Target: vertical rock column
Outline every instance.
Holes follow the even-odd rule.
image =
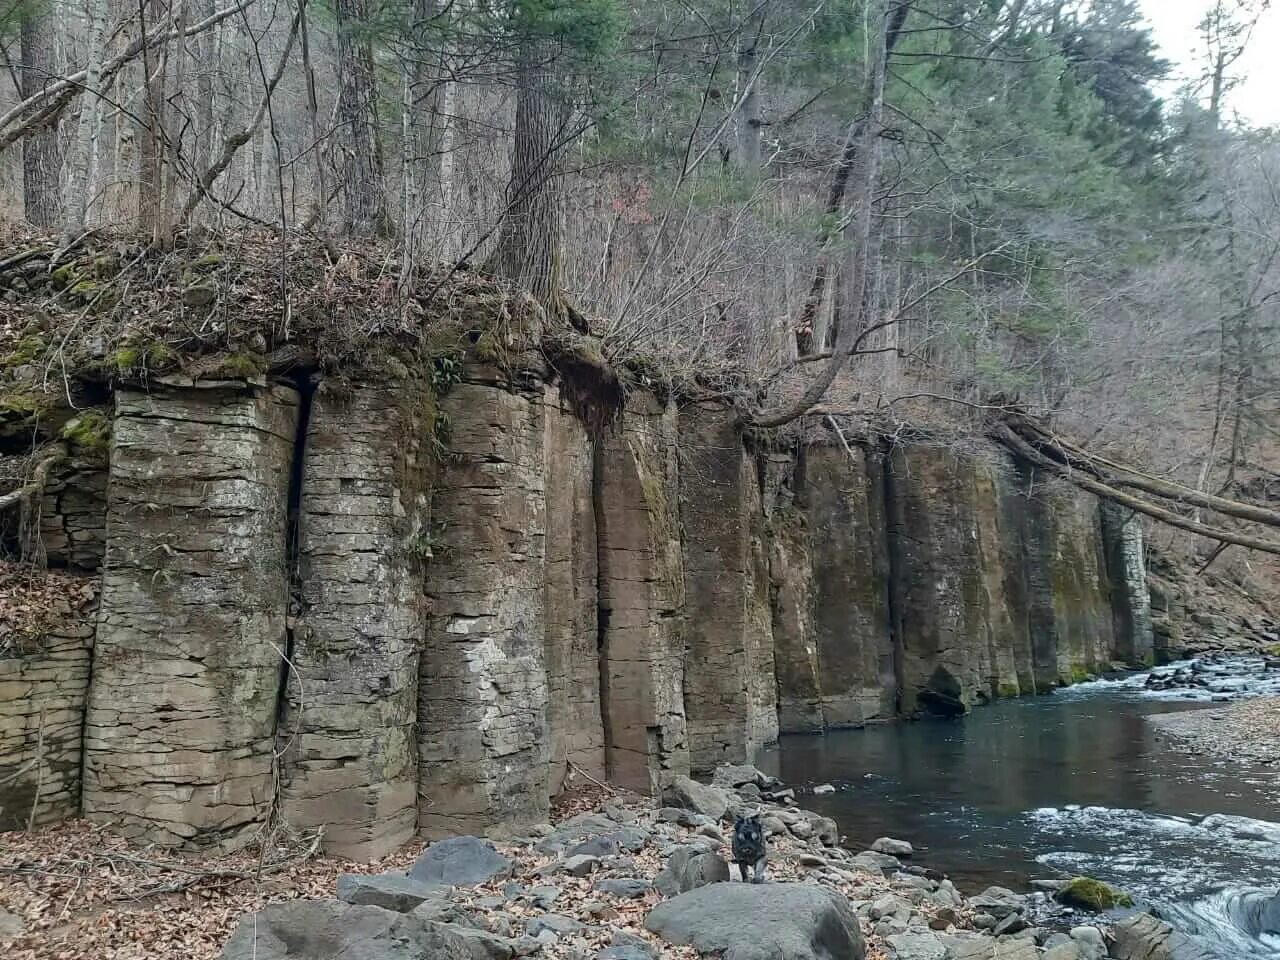
[[[894,618],[901,692],[900,710],[908,715],[923,710],[942,713],[957,713],[990,694],[991,654],[973,461],[958,456],[944,445],[917,443],[892,447],[887,476]]]
[[[1114,639],[1109,585],[1106,578],[1097,500],[1064,482],[1031,468],[1022,467],[1022,487],[1026,502],[1023,535],[1029,628],[1031,636],[1037,690],[1044,691],[1085,678],[1087,674],[1106,665],[1113,655]]]
[[[263,820],[273,801],[273,751],[287,599],[286,514],[298,405],[294,390],[211,384],[202,387],[146,394],[124,389],[117,394],[101,604],[86,722],[83,808],[88,817],[120,827],[133,840],[171,845],[191,841],[237,840]]]
[[[503,376],[490,367],[469,367],[466,378],[442,399],[441,410],[451,421],[449,462],[437,481],[433,496],[433,526],[440,542],[427,574],[432,606],[419,676],[419,829],[428,836],[502,829],[547,820],[549,791],[548,691],[545,664],[545,446],[542,384],[519,393],[509,389]]]
[[[644,793],[657,794],[675,777],[689,774],[689,757],[684,709],[682,612],[683,578],[679,525],[675,411],[648,394],[634,393],[628,399],[620,429],[608,431],[596,441],[594,478],[594,499],[599,565],[598,663],[608,776],[612,782]]]
[[[597,545],[593,498],[593,449],[584,427],[576,417],[560,408],[554,389],[549,388],[544,403],[546,467],[546,668],[549,690],[548,718],[551,756],[550,788],[554,794],[561,788],[570,764],[598,779],[605,777],[605,751],[600,702],[600,674],[597,658]]]
[[[976,522],[980,560],[979,566],[986,613],[985,620],[989,650],[989,691],[995,697],[1007,697],[1034,692],[1034,676],[1024,597],[1021,542],[1018,521],[1009,511],[1013,476],[1010,464],[1003,457],[992,462],[976,461],[974,474]]]
[[[1107,572],[1110,581],[1116,652],[1118,657],[1133,666],[1149,666],[1155,662],[1155,653],[1151,603],[1146,567],[1142,525],[1137,514],[1115,504],[1103,502],[1101,506],[1101,520]]]
[[[896,691],[893,642],[888,601],[888,562],[883,493],[883,470],[879,456],[855,445],[850,453],[841,446],[819,445],[808,449],[806,483],[811,531],[816,644],[819,663],[821,710],[826,727],[853,726],[874,718],[894,715]]]
[[[299,490],[297,532],[299,614],[293,624],[285,719],[279,739],[284,761],[282,796],[285,815],[294,828],[325,826],[325,849],[353,859],[373,859],[393,850],[413,836],[417,819],[417,745],[415,735],[419,658],[426,631],[425,560],[430,550],[428,439],[434,412],[424,385],[405,382],[387,386],[356,386],[346,393],[322,385],[311,403],[295,490]]]
[[[41,639],[0,656],[0,831],[24,829],[30,824],[41,825],[77,816],[80,810],[83,723],[94,629],[91,621],[69,621],[49,630]]]
[[[680,414],[680,515],[683,532],[686,615],[685,704],[692,769],[697,772],[709,771],[724,762],[749,762],[757,750],[776,738],[778,730],[772,628],[767,589],[758,588],[768,577],[763,551],[756,547],[761,492],[753,458],[747,456],[731,410],[705,403],[685,407]]]

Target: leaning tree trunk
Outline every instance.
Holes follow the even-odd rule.
[[[48,228],[58,225],[60,216],[60,184],[63,156],[57,122],[32,131],[23,141],[23,176],[25,217],[32,225]],[[55,62],[55,23],[52,10],[46,7],[26,12],[22,17],[20,29],[21,59],[21,95],[23,99],[36,95],[53,79],[62,76]]]
[[[558,192],[558,155],[565,143],[570,111],[567,103],[555,88],[548,54],[530,40],[522,48],[518,73],[519,82],[511,173],[507,190],[505,215],[497,244],[488,264],[490,271],[528,291],[551,312],[561,314],[568,312],[562,289],[561,251],[563,213]]]
[[[345,154],[341,176],[343,192],[343,229],[347,234],[368,236],[387,232],[388,222],[385,191],[377,150],[375,102],[375,79],[372,67],[372,56],[365,43],[357,34],[362,24],[370,22],[371,16],[367,0],[336,0],[334,7],[337,30],[338,74],[342,81],[338,104],[338,117]]]

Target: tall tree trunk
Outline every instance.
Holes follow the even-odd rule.
[[[359,28],[370,19],[367,0],[337,0],[334,7],[337,30],[338,72],[342,82],[338,102],[338,117],[345,155],[342,165],[342,182],[344,193],[343,228],[347,234],[366,236],[386,233],[388,224],[385,191],[380,166],[376,133],[375,82],[372,67],[372,56],[367,44],[358,35]]]
[[[56,226],[60,218],[60,195],[63,152],[56,121],[33,132],[23,140],[23,177],[25,217],[33,225],[48,228]],[[54,12],[47,6],[40,4],[22,14],[20,30],[21,60],[21,95],[24,99],[38,93],[50,79],[62,75],[55,62],[56,34]]]
[[[108,0],[95,0],[90,9],[88,28],[88,63],[84,87],[85,91],[75,137],[72,142],[72,153],[66,187],[62,226],[64,237],[70,239],[84,231],[86,225],[89,195],[94,186],[91,176],[93,158],[97,152],[101,126],[102,102],[100,94],[100,73],[104,57],[105,27],[109,11]]]
[[[161,167],[163,152],[164,126],[164,100],[166,65],[166,52],[163,46],[149,46],[143,51],[144,95],[138,177],[138,226],[150,233],[157,229],[160,213]],[[162,0],[139,0],[139,21],[145,37],[166,32],[168,25]]]
[[[563,213],[558,192],[558,158],[565,141],[570,112],[567,104],[554,85],[549,54],[533,41],[526,41],[521,51],[518,75],[519,82],[511,172],[506,194],[506,215],[488,267],[493,273],[524,288],[552,312],[560,314],[567,312],[562,290],[561,251]]]
[[[763,35],[765,11],[766,7],[763,3],[756,8],[743,26],[739,39],[738,58],[739,83],[746,87],[737,112],[736,123],[737,147],[735,162],[740,172],[750,177],[758,176],[761,163],[761,110],[758,79],[755,75],[758,62],[758,46]]]

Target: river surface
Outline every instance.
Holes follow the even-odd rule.
[[[1047,696],[1001,701],[956,720],[878,725],[819,736],[788,736],[760,764],[799,789],[830,783],[835,794],[802,796],[801,804],[837,819],[850,847],[861,850],[879,836],[896,836],[917,845],[917,862],[944,871],[968,894],[994,883],[1024,892],[1032,879],[1088,874],[1121,887],[1182,929],[1203,938],[1223,960],[1280,960],[1280,933],[1243,917],[1242,895],[1275,895],[1280,884],[1280,770],[1184,753],[1159,740],[1146,715],[1205,707],[1181,692],[1155,693],[1143,689],[1144,674],[1118,682],[1088,683]]]

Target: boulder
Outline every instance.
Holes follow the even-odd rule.
[[[896,871],[900,869],[901,865],[895,857],[870,851],[865,851],[853,857],[850,863],[857,868],[876,875],[884,875],[885,871]]]
[[[446,925],[433,923],[375,906],[350,904],[339,901],[296,900],[268,905],[260,911],[242,917],[223,950],[222,960],[381,960],[419,960],[426,955],[436,960],[490,960],[490,954],[479,944],[462,937]]]
[[[615,834],[622,829],[620,823],[610,817],[599,814],[582,814],[562,823],[536,844],[535,849],[541,853],[551,855],[563,855],[568,849],[576,844],[591,838]]]
[[[654,887],[665,897],[673,897],[709,884],[729,881],[730,877],[728,864],[719,854],[700,850],[695,847],[686,846],[677,848],[670,856],[666,865],[654,880]]]
[[[652,884],[646,880],[634,878],[613,878],[596,881],[594,889],[622,899],[637,899],[642,897],[652,888]]]
[[[885,939],[889,950],[889,956],[898,960],[944,960],[947,954],[946,948],[937,935],[928,932],[908,932],[890,936]]]
[[[599,865],[600,859],[595,856],[580,854],[565,859],[560,865],[560,870],[568,875],[576,877],[584,877],[593,872]]]
[[[781,786],[781,782],[750,765],[726,764],[716,768],[712,780],[712,785],[725,789],[739,790],[745,786],[751,785],[759,789],[776,789]]]
[[[587,927],[582,923],[569,917],[557,914],[546,914],[541,916],[528,919],[525,924],[527,933],[531,936],[537,937],[545,930],[549,930],[559,935],[570,935],[584,931]]]
[[[719,821],[728,809],[729,800],[725,791],[717,787],[701,784],[688,777],[682,776],[676,778],[663,793],[663,800],[671,806],[693,811]]]
[[[371,905],[398,912],[407,913],[427,900],[443,897],[447,894],[447,888],[440,885],[423,883],[399,871],[368,875],[350,873],[340,875],[336,884],[336,893],[339,900],[354,905]]]
[[[1208,948],[1173,928],[1167,923],[1147,913],[1140,913],[1114,924],[1112,928],[1113,941],[1110,956],[1119,960],[1218,960],[1217,954],[1209,952]]]
[[[460,836],[433,843],[417,860],[409,872],[411,878],[423,883],[462,886],[479,885],[495,879],[510,877],[512,869],[511,861],[500,855],[490,842],[473,836]]]
[[[910,858],[913,853],[913,845],[906,841],[888,837],[880,837],[872,844],[870,849],[874,852],[899,858]]]
[[[684,893],[653,908],[645,922],[646,927],[673,945],[692,945],[700,954],[722,954],[724,960],[864,960],[865,946],[856,916],[847,900],[836,892],[818,885],[790,883],[762,884],[718,883]]]
[[[1102,881],[1086,877],[1076,877],[1066,882],[1054,896],[1059,902],[1072,907],[1099,912],[1120,907],[1128,907],[1133,905],[1133,900],[1129,895],[1114,889]]]

